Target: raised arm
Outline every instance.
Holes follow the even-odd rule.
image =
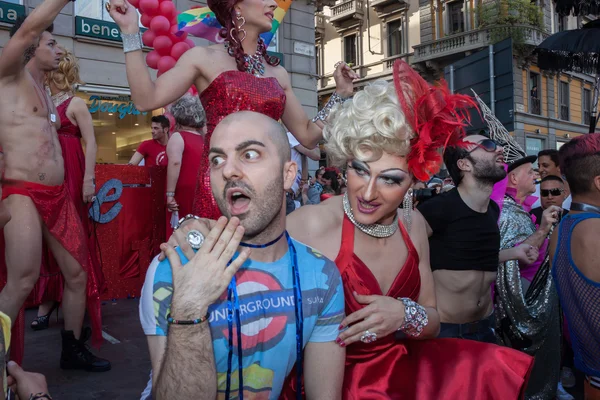
[[[97,148],[94,132],[92,117],[83,99],[74,96],[69,106],[69,110],[81,132],[82,137],[85,143],[85,168],[83,186],[83,201],[90,202],[95,193],[95,171]]]
[[[37,43],[41,35],[53,22],[59,13],[70,0],[45,0],[37,7],[29,15],[18,30],[6,44],[0,56],[0,79],[3,79],[18,76],[24,69],[24,56],[28,48]]]
[[[173,68],[152,82],[143,53],[141,49],[127,52],[125,56],[127,77],[131,92],[132,99],[138,110],[143,111],[149,111],[163,107],[182,97],[194,83],[199,73],[195,66],[194,59],[203,59],[204,48],[195,48],[185,53]],[[124,35],[134,35],[139,33],[138,11],[125,0],[110,0],[110,15],[117,24]]]
[[[167,193],[175,193],[181,167],[182,156],[184,149],[184,143],[183,139],[179,133],[175,132],[170,138],[167,145],[168,168],[167,171],[167,182],[166,189]],[[167,207],[172,211],[178,210],[178,208],[175,196],[171,196],[167,195]]]

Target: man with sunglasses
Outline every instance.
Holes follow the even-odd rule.
[[[542,214],[544,210],[551,206],[556,206],[561,207],[566,197],[566,193],[564,181],[561,177],[553,175],[548,175],[543,178],[540,184],[540,196],[541,206],[532,209],[530,213],[535,216],[538,222],[542,220]],[[563,209],[560,219],[566,215],[570,210]]]
[[[513,248],[500,253],[500,234],[497,223],[500,212],[499,206],[489,199],[495,183],[506,177],[503,158],[503,148],[485,136],[473,135],[464,138],[465,146],[447,148],[444,154],[444,162],[456,187],[419,205],[418,209],[426,219],[429,238],[431,267],[433,271],[438,309],[442,324],[439,337],[448,337],[468,339],[491,343],[497,342],[493,331],[494,321],[491,287],[496,278],[496,272],[500,261],[515,259],[529,260],[534,256],[529,245]]]

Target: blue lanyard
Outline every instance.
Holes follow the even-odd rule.
[[[246,247],[262,248],[267,247],[275,243],[285,234],[288,244],[292,268],[295,300],[296,352],[297,389],[296,396],[298,400],[302,399],[301,381],[303,372],[303,321],[302,294],[300,284],[300,279],[296,249],[287,231],[286,231],[275,240],[263,245],[252,245]],[[239,300],[237,292],[236,278],[234,276],[228,287],[227,296],[228,341],[229,345],[228,354],[228,362],[226,388],[225,398],[229,400],[231,391],[231,381],[233,350],[233,321],[234,317],[237,327],[238,380],[238,399],[243,400],[243,372],[242,357],[243,353],[241,337],[241,322]]]

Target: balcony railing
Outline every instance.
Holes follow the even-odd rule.
[[[361,17],[363,13],[363,4],[362,0],[347,0],[349,1],[344,1],[331,7],[332,16],[330,21],[335,22],[346,19],[353,16],[355,14],[359,14]]]
[[[561,105],[560,108],[560,119],[565,121],[569,121],[569,106],[567,105]]]
[[[502,35],[509,35],[514,30],[518,30],[524,37],[525,44],[536,46],[540,44],[544,39],[548,37],[547,33],[534,27],[525,25],[512,25],[510,26],[496,26],[463,32],[435,40],[423,43],[414,47],[415,51],[415,62],[420,62],[437,59],[453,55],[462,52],[470,51],[485,47],[492,43],[492,32]]]
[[[530,97],[529,102],[529,113],[537,115],[541,115],[541,100],[538,98],[534,97]]]

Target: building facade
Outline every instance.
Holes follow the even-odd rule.
[[[319,76],[318,84],[319,102],[324,103],[334,89],[332,74],[335,62],[341,60],[351,63],[361,77],[358,87],[374,79],[391,79],[393,62],[398,58],[406,60],[430,82],[448,75],[449,66],[499,41],[497,26],[490,25],[484,12],[492,0],[337,0],[327,4],[315,13],[316,33],[316,63]],[[558,148],[571,138],[588,132],[592,104],[593,78],[584,74],[568,73],[553,74],[539,70],[532,56],[522,57],[515,53],[511,75],[513,81],[511,97],[512,132],[528,154],[536,154],[541,149]],[[551,0],[535,0],[532,5],[538,9],[539,20],[534,23],[523,23],[509,28],[519,33],[520,54],[528,54],[550,34],[563,30],[578,28],[590,19],[570,17],[558,18]],[[505,2],[505,9],[516,6]],[[501,0],[507,2],[520,0]]]
[[[110,17],[104,6],[105,0],[81,0],[68,3],[55,20],[54,33],[59,44],[72,51],[79,60],[81,77],[85,84],[78,87],[76,95],[85,99],[92,114],[98,148],[97,162],[102,163],[127,163],[140,142],[150,138],[150,119],[152,115],[162,114],[163,109],[141,114],[130,100],[130,92],[126,77],[125,62],[119,30]],[[289,72],[294,92],[310,117],[315,116],[317,109],[316,81],[314,61],[314,6],[301,0],[293,2],[269,49],[281,58],[284,66]],[[29,12],[44,0],[0,0],[0,51],[9,38],[9,29],[18,16]],[[206,6],[202,2],[191,0],[173,0],[178,10],[183,11],[195,6]],[[209,45],[206,40],[191,38],[200,46]],[[149,69],[152,77],[156,79],[156,70]]]

